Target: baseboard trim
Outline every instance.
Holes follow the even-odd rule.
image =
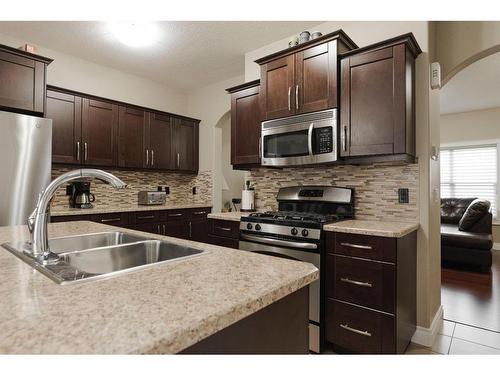
[[[500,243],[493,243],[492,251],[493,250],[498,250],[496,251],[500,250]]]
[[[442,325],[443,317],[443,309],[442,304],[438,309],[433,319],[429,328],[425,327],[417,326],[414,334],[411,340],[414,343],[428,347],[431,347],[434,343],[440,329]]]

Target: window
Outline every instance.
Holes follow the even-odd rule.
[[[441,161],[441,197],[446,198],[470,198],[475,197],[487,200],[491,202],[491,211],[494,217],[496,217],[497,211],[497,144],[491,145],[442,148],[440,153]]]

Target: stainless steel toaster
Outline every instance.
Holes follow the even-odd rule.
[[[162,191],[139,191],[138,194],[138,204],[141,205],[161,205],[166,203],[166,192]]]

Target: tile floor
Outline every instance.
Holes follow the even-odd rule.
[[[500,333],[473,327],[450,321],[444,320],[438,336],[434,345],[430,348],[411,343],[408,348],[406,354],[500,354]]]

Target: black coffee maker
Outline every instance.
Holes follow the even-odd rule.
[[[88,208],[93,208],[92,202],[96,201],[95,200],[95,196],[90,192],[90,182],[86,181],[76,181],[69,184],[66,191],[67,195],[69,195],[69,203],[70,207],[75,208],[79,208],[83,209]]]

